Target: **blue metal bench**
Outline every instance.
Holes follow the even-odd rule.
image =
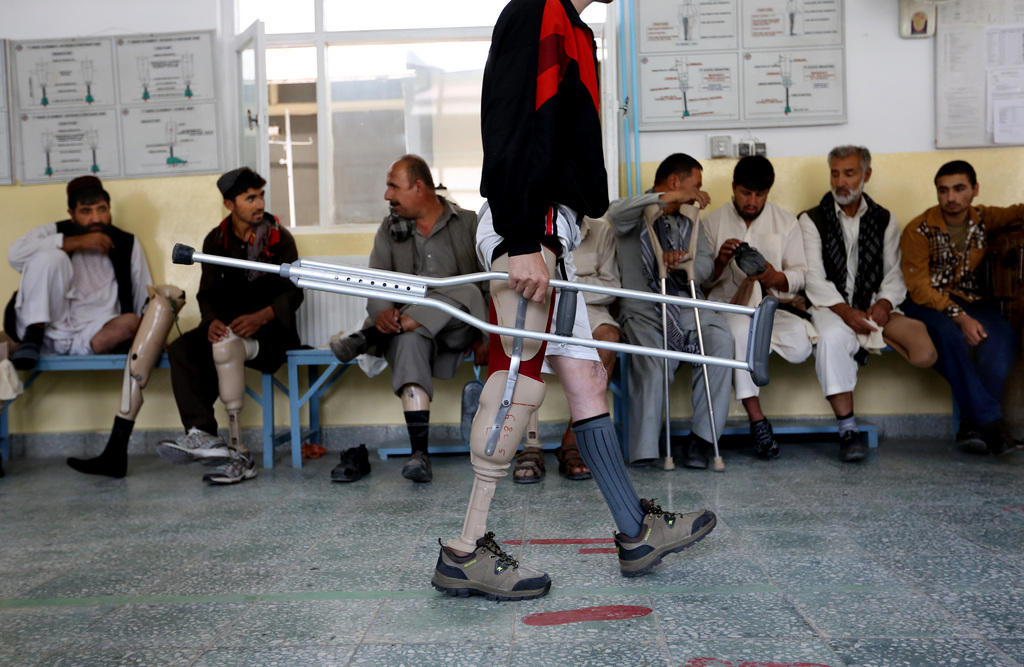
[[[83,355],[53,355],[43,354],[35,369],[31,371],[24,382],[26,392],[43,371],[85,371],[108,370],[123,371],[127,358],[127,354]],[[247,386],[245,392],[260,405],[262,410],[262,438],[264,458],[264,467],[273,467],[274,418],[273,391],[275,387],[286,395],[288,391],[284,385],[270,374],[262,374],[260,393],[257,393]],[[9,403],[0,410],[0,454],[5,461],[10,458]],[[163,353],[156,368],[169,368],[167,355]],[[281,441],[286,440],[290,434],[284,433],[276,438]],[[116,405],[111,404],[111,411],[116,410]]]
[[[627,396],[628,392],[628,374],[629,362],[628,355],[619,354],[618,359],[618,369],[614,383],[610,384],[609,389],[614,393],[614,421],[623,451],[623,455],[628,458],[628,448],[629,416]],[[773,432],[778,435],[808,435],[835,434],[838,438],[838,426],[834,420],[825,419],[796,424],[789,424],[783,419],[777,423],[773,420]],[[877,448],[879,436],[877,425],[859,421],[858,428],[870,448]],[[727,424],[720,435],[749,435],[749,425],[745,424],[731,425]],[[673,436],[689,435],[690,430],[674,428],[670,431]]]

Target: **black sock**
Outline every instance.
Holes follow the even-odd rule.
[[[27,326],[24,334],[22,337],[22,343],[31,343],[40,346],[42,345],[45,332],[46,324],[42,323],[38,323]]]
[[[404,413],[411,446],[412,452],[423,452],[425,455],[428,451],[429,427],[429,410],[417,410],[413,411],[405,411]]]
[[[103,452],[97,457],[89,459],[83,459],[72,457],[67,458],[67,464],[77,471],[87,474],[105,475],[110,477],[121,478],[126,475],[127,467],[127,450],[134,423],[133,421],[116,416],[108,442]]]

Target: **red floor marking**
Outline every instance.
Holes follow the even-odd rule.
[[[549,626],[580,622],[623,620],[642,617],[651,613],[652,609],[648,607],[623,605],[610,605],[560,611],[531,614],[523,618],[523,622],[527,625],[536,626]]]
[[[557,539],[530,539],[525,542],[531,545],[571,545],[594,544],[609,544],[614,543],[614,538],[559,538]],[[523,544],[523,540],[507,540],[502,543],[515,546]]]
[[[828,667],[830,666],[817,663],[796,662],[796,663],[768,661],[743,661],[735,663],[731,661],[717,658],[707,657],[701,657],[699,658],[693,658],[684,664],[684,667]]]
[[[616,548],[612,547],[608,548],[601,547],[603,548],[580,548],[579,551],[580,554],[612,554],[616,553]]]

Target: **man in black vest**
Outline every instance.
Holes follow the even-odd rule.
[[[902,315],[898,309],[906,297],[906,287],[900,265],[900,227],[890,212],[873,201],[863,190],[871,175],[871,156],[867,148],[855,146],[838,146],[829,152],[830,190],[817,206],[802,213],[799,218],[804,239],[807,265],[805,287],[812,319],[819,336],[815,352],[818,379],[839,423],[840,459],[845,462],[859,461],[868,454],[856,426],[853,407],[853,390],[856,384],[858,363],[865,364],[868,351],[879,352],[888,344],[917,367],[930,367],[937,356],[923,323]]]
[[[69,220],[36,227],[13,243],[8,255],[12,266],[22,274],[20,286],[6,308],[4,327],[10,336],[21,343],[12,356],[13,365],[22,370],[35,367],[41,351],[59,354],[105,354],[131,344],[120,405],[107,443],[101,455],[91,458],[68,458],[67,463],[78,472],[122,478],[127,472],[127,449],[136,418],[143,402],[142,391],[163,350],[163,345],[178,310],[184,304],[184,292],[171,285],[152,286],[145,254],[133,235],[111,225],[110,197],[97,177],[85,176],[72,180],[67,187]]]
[[[99,179],[93,176],[82,176],[67,183],[68,220],[39,226],[14,241],[9,251],[10,265],[22,275],[19,289],[6,308],[4,325],[7,334],[21,343],[12,356],[12,361],[18,370],[28,370],[36,365],[41,351],[76,355],[109,353],[132,340],[136,332],[147,296],[146,287],[152,283],[143,249],[133,235],[112,225],[110,198]]]

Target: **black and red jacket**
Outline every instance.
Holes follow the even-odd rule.
[[[546,229],[547,212],[553,204],[563,204],[580,213],[596,217],[604,214],[608,206],[607,177],[603,158],[596,51],[593,34],[568,0],[511,0],[496,22],[484,75],[481,104],[483,159],[481,194],[488,199],[495,230],[503,237],[510,256],[540,251],[540,239],[551,231]]]

